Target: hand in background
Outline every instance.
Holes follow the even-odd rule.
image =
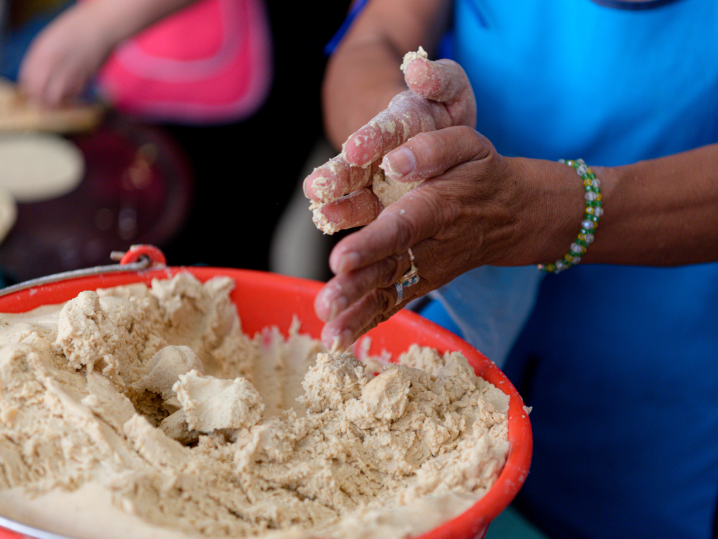
[[[94,76],[111,50],[112,45],[101,25],[90,16],[91,12],[85,5],[80,4],[67,10],[40,33],[31,44],[21,64],[19,76],[20,90],[31,99],[46,106],[55,107],[81,94]]]

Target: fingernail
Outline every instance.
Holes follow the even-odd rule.
[[[393,178],[398,179],[412,172],[416,166],[416,159],[413,152],[408,148],[400,148],[391,152],[384,157],[382,164],[382,168]]]
[[[340,257],[335,273],[343,273],[350,270],[354,269],[358,266],[360,261],[358,253],[354,252],[348,252],[350,253],[345,253]]]
[[[342,352],[348,349],[352,343],[353,335],[352,331],[347,329],[347,330],[342,331],[338,338],[338,347]]]
[[[347,308],[348,304],[347,298],[342,296],[338,298],[331,302],[330,309],[329,321],[334,320],[338,315],[341,312]]]
[[[322,341],[327,348],[335,353],[340,353],[345,351],[351,344],[353,335],[351,331],[347,329],[339,332],[334,328],[329,329],[326,325],[322,333]]]

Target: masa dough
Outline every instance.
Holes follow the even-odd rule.
[[[400,68],[403,73],[410,62],[416,59],[428,60],[428,54],[420,45],[416,52],[412,51],[409,52],[404,55],[402,63]]]
[[[440,353],[416,346],[375,375],[351,354],[331,354],[317,341],[299,333],[297,322],[286,339],[274,328],[267,328],[252,338],[244,334],[229,295],[234,282],[221,276],[203,284],[184,272],[171,279],[83,293],[63,305],[43,307],[29,313],[0,315],[0,515],[43,529],[80,538],[296,537],[397,538],[424,532],[469,508],[492,486],[506,459],[508,396],[478,376],[460,353]]]

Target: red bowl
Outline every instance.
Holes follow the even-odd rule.
[[[371,341],[370,354],[380,354],[384,349],[396,357],[414,343],[435,348],[441,352],[458,351],[463,353],[477,373],[510,396],[508,427],[509,451],[507,461],[493,487],[467,511],[419,537],[423,539],[476,539],[484,536],[490,522],[508,506],[523,485],[529,469],[532,451],[532,436],[530,422],[522,400],[515,388],[493,362],[465,341],[445,329],[410,311],[402,311],[370,332]],[[83,291],[117,286],[137,282],[149,283],[156,278],[168,278],[181,271],[190,272],[202,282],[219,275],[232,278],[236,285],[231,296],[242,322],[243,331],[251,335],[267,326],[276,325],[283,334],[287,334],[294,315],[302,321],[302,332],[319,339],[323,325],[314,312],[314,298],[323,283],[257,271],[202,267],[170,267],[165,269],[123,273],[115,273],[71,279],[20,291],[0,298],[0,312],[12,313],[25,312],[40,306],[68,301]],[[28,536],[28,530],[22,535],[0,528],[0,539],[20,539]]]

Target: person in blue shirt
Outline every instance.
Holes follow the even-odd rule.
[[[467,339],[501,366],[533,409],[534,455],[531,471],[515,504],[552,538],[718,537],[718,45],[718,3],[711,0],[513,0],[372,0],[365,4],[334,53],[323,85],[326,133],[342,154],[307,177],[304,191],[316,204],[318,221],[335,230],[367,225],[338,242],[328,260],[335,275],[316,296],[316,312],[325,322],[323,341],[344,347],[412,301],[431,292]],[[369,186],[380,168],[394,183],[426,181],[385,209]],[[449,29],[451,60],[432,61],[416,55],[399,70],[404,54],[422,47],[435,59]],[[418,281],[403,276],[418,267]]]

